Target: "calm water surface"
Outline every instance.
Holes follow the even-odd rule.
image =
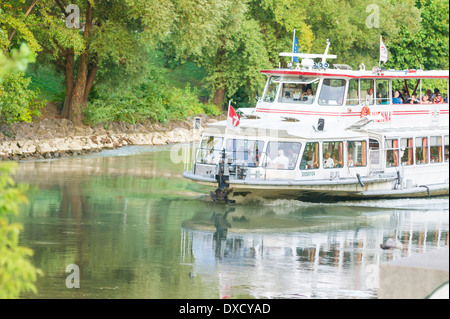
[[[282,200],[249,199],[233,207],[212,204],[207,195],[209,188],[191,183],[181,177],[184,165],[171,162],[170,147],[125,147],[87,156],[44,161],[21,162],[15,178],[17,182],[30,184],[31,190],[28,194],[30,202],[16,219],[24,225],[20,244],[34,249],[33,263],[45,273],[37,282],[38,295],[24,293],[23,298],[315,298],[377,298],[378,265],[382,262],[432,250],[447,245],[449,240],[449,198],[345,202],[322,204]],[[66,267],[73,264],[80,268],[80,288],[66,288]],[[391,236],[401,241],[405,248],[384,252],[378,246]]]

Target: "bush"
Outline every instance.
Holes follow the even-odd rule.
[[[106,123],[115,121],[119,121],[133,124],[148,121],[163,123],[172,120],[181,120],[189,116],[200,114],[214,115],[218,115],[222,112],[215,105],[209,104],[203,104],[198,101],[198,93],[196,89],[191,89],[189,84],[183,89],[171,87],[163,80],[157,76],[155,78],[149,78],[142,84],[136,86],[122,94],[105,97],[100,96],[96,99],[90,102],[85,112],[85,120],[86,124],[94,125],[100,123]]]
[[[12,174],[17,165],[16,163],[1,163],[0,166],[0,299],[5,299],[18,298],[21,292],[30,291],[37,293],[34,283],[37,279],[37,275],[41,275],[43,273],[34,267],[28,259],[34,253],[31,249],[19,246],[19,235],[23,225],[17,223],[9,224],[7,217],[9,215],[17,215],[20,204],[28,202],[23,192],[25,186],[16,186],[10,174]]]
[[[33,117],[37,117],[41,115],[41,108],[45,105],[45,101],[36,102],[38,92],[28,89],[31,79],[24,77],[24,73],[18,73],[11,73],[7,74],[2,78],[0,78],[0,124],[9,124],[22,121],[31,122]]]

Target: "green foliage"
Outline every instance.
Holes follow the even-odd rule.
[[[397,37],[392,39],[391,43],[388,46],[391,56],[386,66],[392,68],[403,69],[412,68],[429,70],[438,69],[448,69],[449,65],[449,0],[417,0],[415,6],[421,10],[421,30],[415,34],[411,33],[407,26],[402,27]]]
[[[108,95],[100,94],[97,99],[90,102],[85,112],[85,123],[94,125],[100,123],[106,123],[116,121],[120,121],[128,123],[141,123],[147,121],[164,123],[170,120],[180,120],[193,115],[200,114],[219,115],[221,111],[214,105],[203,104],[198,101],[198,93],[196,89],[191,89],[189,84],[182,88],[170,86],[164,75],[165,73],[163,69],[153,68],[149,76],[140,84],[131,86],[131,88],[123,92],[121,91],[116,94]],[[111,93],[108,89],[106,92]]]
[[[27,68],[28,64],[35,61],[35,56],[30,50],[26,44],[22,44],[19,50],[13,49],[9,57],[5,55],[1,52],[0,55],[0,83],[3,77],[7,74],[19,72],[24,72]]]
[[[38,93],[28,88],[31,80],[23,76],[25,74],[21,73],[10,73],[4,76],[0,84],[0,124],[9,124],[22,121],[31,122],[32,117],[40,116],[40,111],[46,101],[35,102]]]
[[[30,21],[28,21],[21,9],[26,6],[26,0],[17,0],[15,1],[0,1],[0,49],[2,52],[15,44],[27,43],[31,51],[36,52],[40,51],[41,47],[31,31],[30,30],[28,25]],[[7,33],[13,34],[11,33],[14,32],[14,37],[10,38]]]
[[[65,97],[64,77],[59,73],[49,64],[34,64],[30,64],[24,76],[31,78],[29,89],[34,91],[38,94],[37,98],[40,100],[45,100],[55,102],[63,102]]]
[[[33,251],[25,247],[19,246],[19,235],[22,230],[22,225],[17,223],[10,224],[8,220],[8,215],[17,215],[20,204],[27,203],[27,199],[23,192],[27,189],[22,185],[16,185],[11,175],[17,167],[17,163],[2,163],[0,166],[0,299],[7,299],[18,298],[22,292],[30,291],[34,293],[38,293],[34,284],[38,275],[42,275],[42,272],[34,267],[29,260],[29,257],[33,255]]]

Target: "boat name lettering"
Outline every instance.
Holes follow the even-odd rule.
[[[387,122],[391,122],[392,116],[392,112],[390,111],[380,111],[376,112],[376,111],[371,114],[373,115],[382,115],[380,116],[384,119],[377,120],[374,122],[378,123]]]

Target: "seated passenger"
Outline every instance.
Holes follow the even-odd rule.
[[[289,169],[291,169],[295,168],[295,165],[297,161],[298,155],[299,154],[295,152],[293,148],[289,148],[288,151],[288,156],[287,156],[289,160]]]
[[[400,97],[405,105],[405,103],[409,103],[407,102],[410,98],[410,96],[408,94],[406,89],[403,89],[401,94]]]
[[[440,90],[437,88],[434,89],[434,94],[432,94],[432,96],[431,100],[434,101],[434,100],[439,93],[440,95]]]
[[[328,152],[326,152],[324,158],[324,168],[333,168],[335,164],[334,165],[334,160],[330,157],[330,153]]]
[[[374,92],[373,88],[370,88],[367,95],[366,94],[366,98],[365,101],[369,103],[371,105],[373,104]]]
[[[419,104],[419,100],[417,98],[417,94],[414,93],[408,101],[409,104]]]
[[[312,101],[314,99],[314,95],[313,94],[312,89],[308,88],[307,91],[302,94],[302,101]]]
[[[444,99],[443,101],[442,97],[440,93],[437,93],[436,97],[434,98],[433,103],[440,104],[440,103],[444,103]]]
[[[429,101],[428,96],[429,95],[425,95],[422,97],[421,104],[431,104],[431,101]]]
[[[278,156],[273,160],[270,160],[270,157],[269,159],[270,167],[273,168],[284,169],[288,169],[289,163],[289,159],[284,154],[284,152],[281,148],[278,152]]]
[[[354,166],[354,162],[353,159],[352,154],[348,154],[348,162],[347,160],[348,167],[352,167]]]
[[[394,98],[393,96],[392,103],[395,104],[401,104],[403,103],[401,97],[400,99],[400,95],[399,91],[395,91],[394,94]]]
[[[387,98],[384,98],[382,92],[378,93],[377,105],[378,104],[388,104]]]

